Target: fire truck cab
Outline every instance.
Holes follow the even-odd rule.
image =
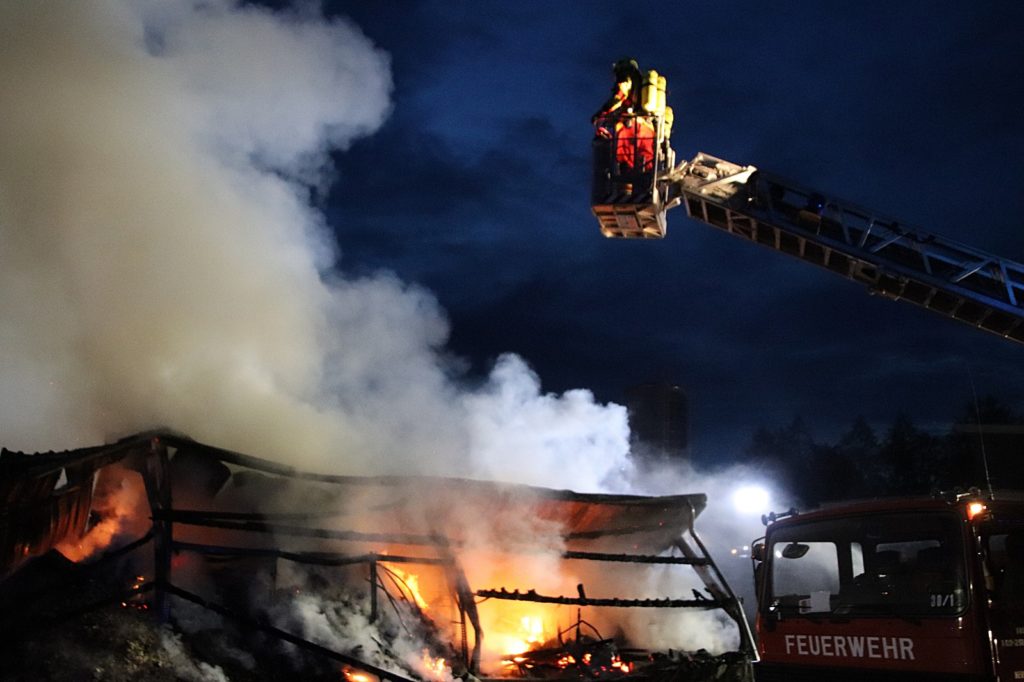
[[[753,544],[752,557],[758,600],[756,621],[760,659],[757,675],[759,682],[818,680],[926,681],[931,682],[1024,680],[1024,494],[980,494],[976,490],[969,494],[852,503],[807,513],[792,512],[766,518],[766,536]]]

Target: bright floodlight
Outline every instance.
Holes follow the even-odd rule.
[[[750,484],[743,486],[736,490],[733,495],[733,503],[738,513],[745,514],[760,514],[765,512],[770,506],[770,497],[768,492],[763,486]]]

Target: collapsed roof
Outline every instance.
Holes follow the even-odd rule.
[[[187,552],[224,557],[259,557],[326,566],[368,565],[373,576],[378,562],[403,562],[440,565],[448,572],[464,626],[481,630],[474,602],[479,599],[509,599],[582,606],[723,609],[740,629],[741,650],[752,656],[753,642],[738,602],[692,527],[695,519],[706,506],[706,495],[692,494],[654,497],[587,493],[468,479],[414,476],[353,476],[310,472],[198,442],[167,430],[135,434],[111,444],[53,453],[0,452],[0,502],[6,510],[0,523],[0,586],[30,557],[42,555],[63,542],[81,537],[88,529],[96,479],[115,464],[139,473],[144,484],[153,526],[147,537],[131,539],[136,547],[153,540],[155,611],[161,618],[169,615],[169,595],[186,599],[230,616],[231,612],[175,585],[171,554]],[[711,597],[645,599],[589,598],[580,584],[578,596],[555,596],[501,589],[472,590],[460,566],[460,555],[479,547],[514,555],[547,550],[574,561],[689,565],[697,573]],[[468,671],[479,670],[479,637],[473,651],[463,651]],[[292,635],[275,630],[273,634],[301,645]],[[327,652],[337,660],[350,662],[343,653]],[[222,531],[211,535],[202,529]]]
[[[344,486],[348,496],[375,500],[369,506],[380,510],[379,531],[396,531],[400,528],[387,528],[388,501],[411,499],[434,501],[430,510],[447,534],[458,533],[459,523],[445,525],[444,515],[460,507],[499,518],[526,518],[560,524],[567,548],[598,542],[607,551],[638,551],[656,553],[668,549],[706,506],[706,495],[694,494],[655,497],[585,493],[468,479],[402,476],[361,477],[304,472],[274,462],[206,445],[170,431],[139,433],[110,444],[58,452],[26,453],[0,450],[0,504],[5,511],[0,520],[0,577],[29,557],[41,554],[63,541],[82,535],[86,531],[95,475],[101,468],[118,461],[143,472],[154,443],[197,457],[299,481],[316,481]],[[448,537],[455,542],[466,538]]]

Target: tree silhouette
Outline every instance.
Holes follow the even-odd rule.
[[[934,454],[937,445],[936,439],[917,429],[906,413],[900,413],[896,417],[887,434],[881,449],[882,458],[891,464],[892,471],[887,491],[895,494],[928,493],[932,487],[934,470],[935,459]]]
[[[754,433],[751,444],[747,449],[747,454],[760,463],[782,488],[795,494],[798,498],[795,502],[814,504],[819,496],[815,493],[814,486],[818,480],[811,468],[815,460],[815,443],[803,420],[798,416],[786,427],[776,430],[761,427]]]
[[[997,488],[1024,488],[1024,470],[1017,462],[1024,449],[1024,417],[993,396],[968,401],[960,418],[946,433],[935,435],[918,428],[906,413],[897,414],[881,439],[864,416],[858,416],[834,445],[816,442],[803,418],[796,416],[787,426],[776,429],[761,426],[754,433],[746,453],[795,498],[790,501],[798,506],[813,506],[822,502],[886,496],[926,494],[935,490],[965,489],[972,486],[987,487],[986,463],[990,464],[991,479]]]
[[[948,488],[975,486],[986,488],[991,484],[997,488],[1019,488],[1024,485],[1018,459],[1024,448],[1024,430],[1015,427],[1024,427],[1024,415],[1017,413],[996,397],[987,395],[976,401],[972,399],[966,402],[957,423],[953,425],[945,440],[949,474]]]
[[[877,436],[863,415],[858,415],[849,429],[841,436],[836,448],[840,455],[852,463],[855,474],[855,480],[851,481],[852,496],[861,497],[873,496],[884,490],[891,476],[891,467],[881,457],[880,444]]]

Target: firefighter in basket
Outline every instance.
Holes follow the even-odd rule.
[[[662,143],[667,148],[673,118],[671,108],[666,106],[666,79],[653,70],[643,73],[634,59],[621,59],[612,66],[615,82],[611,96],[591,119],[595,129],[595,146],[601,147],[602,140],[615,147],[606,147],[609,164],[614,151],[615,175],[650,174],[658,160],[658,120],[663,124]],[[667,151],[662,160],[670,157]]]
[[[613,65],[615,83],[610,97],[592,117],[596,136],[601,139],[615,140],[615,157],[620,174],[636,171],[646,172],[653,168],[656,134],[654,124],[650,117],[644,114],[640,101],[643,79],[639,66],[635,60],[626,58],[620,60]]]

